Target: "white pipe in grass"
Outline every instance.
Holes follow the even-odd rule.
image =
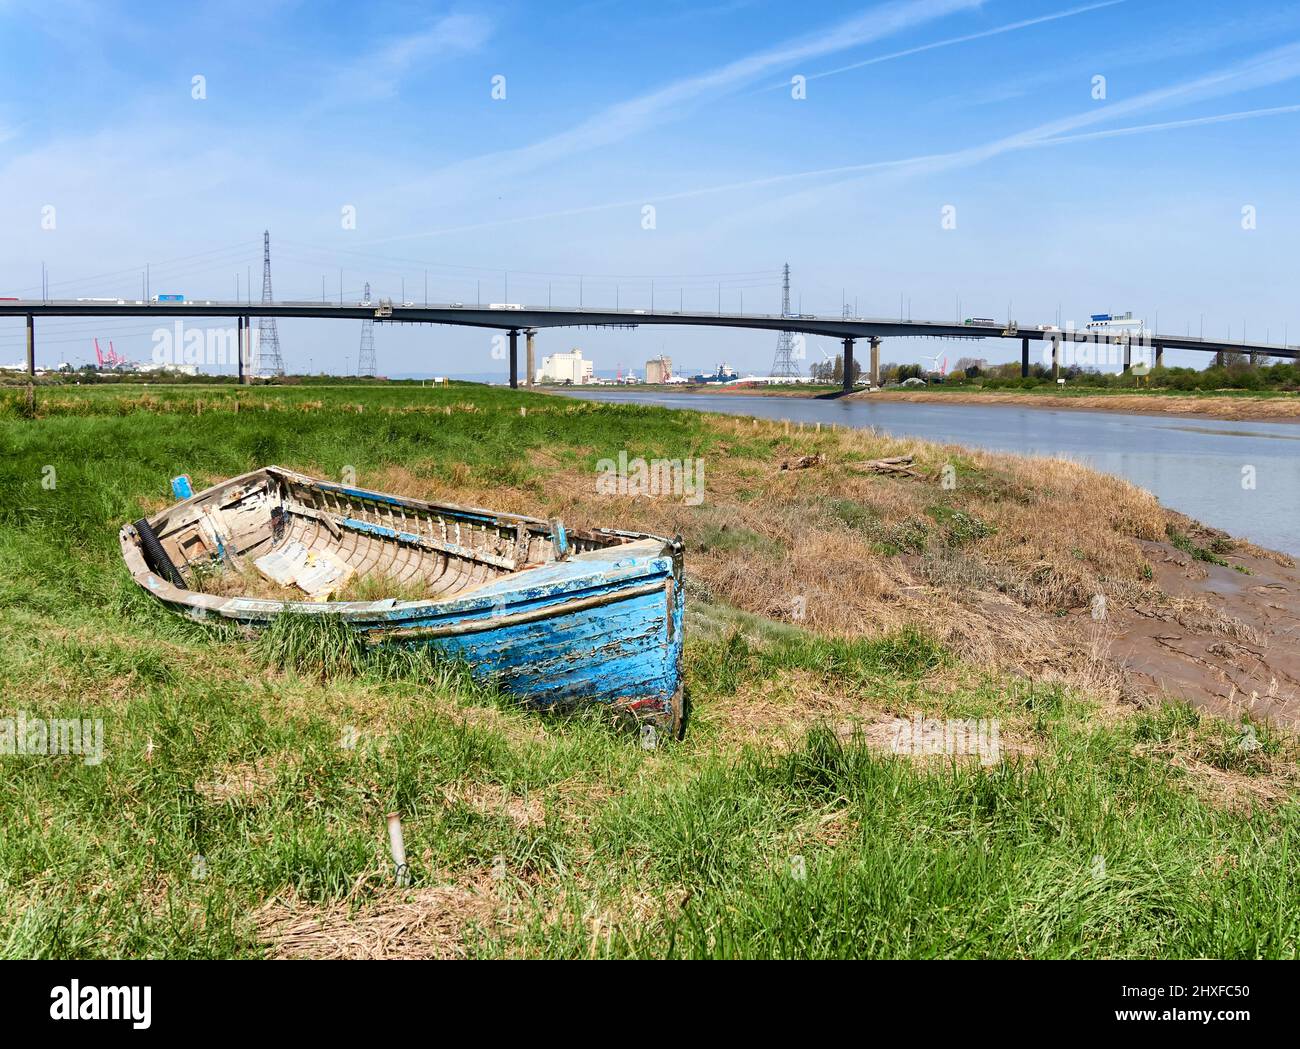
[[[387,817],[391,853],[395,868],[396,879],[399,886],[405,886],[409,884],[409,871],[399,813],[391,812]]]

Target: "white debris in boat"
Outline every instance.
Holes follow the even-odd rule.
[[[267,554],[255,560],[254,565],[262,575],[281,586],[291,586],[296,580],[298,572],[305,564],[309,551],[301,541],[293,540],[280,549]]]
[[[353,573],[349,565],[327,554],[314,552],[309,553],[305,570],[299,574],[296,584],[314,599],[325,600],[335,591],[347,583]]]
[[[308,549],[301,541],[293,540],[280,549],[256,559],[253,563],[263,576],[283,587],[296,585],[314,599],[323,600],[336,590],[346,584],[353,574],[352,568],[341,560],[326,553]]]

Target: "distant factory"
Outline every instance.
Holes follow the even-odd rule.
[[[581,350],[576,348],[570,351],[544,356],[541,368],[536,371],[535,380],[538,384],[548,383],[564,385],[582,385],[591,384],[594,380],[594,367],[592,361],[584,358]]]
[[[661,355],[646,361],[645,369],[645,380],[647,384],[657,385],[669,382],[672,378],[672,363],[671,358]]]

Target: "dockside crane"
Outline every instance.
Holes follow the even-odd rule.
[[[97,338],[94,338],[94,346],[98,367],[102,370],[106,368],[113,369],[128,363],[127,358],[116,353],[111,340],[109,342],[109,349],[107,355],[102,351]]]

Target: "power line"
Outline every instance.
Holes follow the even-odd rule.
[[[184,256],[180,256],[157,263],[142,263],[136,266],[80,277],[48,282],[48,287],[53,288],[89,283],[95,281],[116,278],[137,277],[142,274],[147,264],[157,268],[216,255],[223,255],[237,250],[243,252],[248,251],[250,247],[246,242]],[[41,286],[28,286],[15,289],[21,291],[41,291]]]
[[[510,275],[541,277],[557,277],[630,280],[664,280],[672,282],[683,279],[708,281],[715,284],[719,280],[765,277],[776,279],[781,271],[769,270],[729,271],[716,273],[676,274],[609,274],[554,271],[533,271],[509,267]],[[329,248],[283,239],[280,243],[291,247],[304,248],[324,256],[336,258],[339,254],[357,256],[389,263],[407,264],[433,270],[442,269],[499,275],[508,268],[500,266],[472,266],[395,256],[390,256],[348,248]]]

